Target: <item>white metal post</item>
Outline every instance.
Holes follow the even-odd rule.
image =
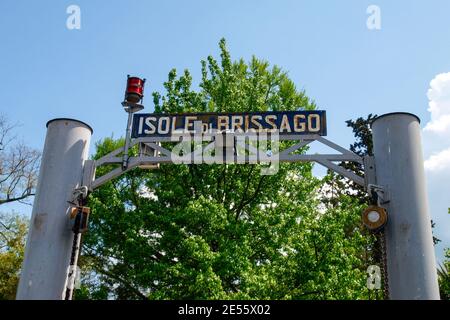
[[[47,122],[47,132],[37,186],[22,270],[16,298],[21,299],[45,299],[60,300],[64,298],[66,280],[74,235],[70,227],[69,218],[69,205],[68,201],[72,200],[72,191],[79,186],[82,180],[84,163],[88,156],[89,146],[92,133],[92,129],[85,123],[70,119],[55,119]]]
[[[420,119],[413,114],[403,113],[391,113],[379,117],[372,123],[376,177],[378,185],[384,187],[386,197],[389,202],[385,204],[389,218],[386,228],[386,242],[388,279],[390,299],[406,299],[429,300],[439,299],[439,292],[430,218],[426,188],[421,139]]]

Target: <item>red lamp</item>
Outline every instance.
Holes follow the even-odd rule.
[[[136,77],[131,77],[128,74],[127,79],[127,84],[125,92],[124,102],[121,104],[125,107],[136,109],[143,109],[142,103],[144,95],[144,86],[146,80]]]

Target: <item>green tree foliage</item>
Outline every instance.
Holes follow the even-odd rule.
[[[438,275],[440,291],[441,299],[444,300],[450,300],[450,248],[445,249],[445,259],[443,263],[438,267]],[[450,209],[449,207],[448,212],[450,215]]]
[[[0,300],[10,300],[15,299],[16,291],[18,283],[20,270],[23,259],[28,223],[27,220],[15,214],[0,214]]]
[[[323,201],[329,207],[333,207],[337,206],[344,200],[351,197],[357,201],[363,209],[369,205],[373,204],[373,198],[367,192],[365,188],[342,176],[329,170],[323,181],[324,183],[322,187]],[[347,127],[351,128],[355,138],[355,142],[350,145],[349,149],[353,152],[361,157],[369,156],[373,156],[373,146],[371,124],[377,115],[370,114],[366,117],[359,117],[355,120],[351,119],[346,121]],[[366,229],[361,230],[364,237],[373,240],[368,242],[365,252],[366,265],[376,265],[381,266],[383,259],[383,253],[381,248],[380,237]],[[341,162],[340,166],[361,176],[364,176],[364,168],[362,164],[353,162]],[[380,292],[376,292],[375,298],[379,297]]]
[[[445,249],[445,261],[438,268],[438,275],[440,291],[441,299],[444,300],[450,300],[450,248]],[[450,214],[450,210],[449,208],[449,212]]]
[[[92,210],[89,234],[85,235],[81,263],[84,270],[83,285],[77,292],[77,298],[162,299],[364,299],[368,297],[366,286],[366,249],[374,239],[362,236],[360,218],[361,206],[358,200],[344,196],[332,209],[321,206],[319,193],[322,182],[312,176],[310,163],[281,164],[278,174],[270,176],[260,176],[261,165],[181,165],[165,164],[152,171],[134,170],[106,184],[91,194],[89,204]],[[286,73],[277,67],[270,68],[268,63],[254,58],[247,64],[243,60],[232,61],[223,39],[220,43],[221,58],[219,62],[210,55],[202,64],[202,78],[197,92],[192,89],[192,78],[187,70],[178,78],[175,70],[171,71],[165,85],[166,93],[153,93],[156,112],[170,113],[181,112],[223,112],[315,109],[315,104],[303,92],[297,89]],[[107,138],[97,144],[96,159],[123,145],[123,141]]]

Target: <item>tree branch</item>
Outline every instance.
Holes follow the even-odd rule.
[[[259,179],[258,185],[253,195],[245,201],[241,203],[241,204],[237,209],[236,213],[240,215],[240,213],[244,207],[248,205],[254,201],[257,197],[261,190],[263,180],[264,180],[266,176],[261,176],[260,181]]]
[[[10,198],[4,199],[0,199],[0,205],[16,201],[22,200],[30,196],[35,195],[31,193],[29,194],[24,195],[17,197]]]
[[[252,175],[254,168],[254,166],[251,166],[249,174],[247,178],[246,186],[244,190],[243,189],[243,194],[240,202],[238,206],[236,207],[237,209],[235,213],[236,214],[235,219],[238,220],[240,215],[240,211],[241,211],[245,202],[246,197],[247,193],[250,183]]]

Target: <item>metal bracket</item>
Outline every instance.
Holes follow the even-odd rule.
[[[376,192],[376,193],[378,197],[378,206],[381,206],[386,204],[390,202],[389,194],[387,188],[388,187],[373,184],[369,184],[367,187],[369,195],[372,191]]]
[[[95,161],[93,160],[87,160],[84,162],[83,173],[82,182],[82,186],[86,186],[87,187],[89,191],[93,191],[92,188],[92,183],[94,179],[95,175],[96,168]]]
[[[376,175],[375,160],[373,156],[364,156],[363,158],[364,172],[364,185],[367,192],[369,190],[368,186],[372,184],[373,185],[377,184],[376,183]]]
[[[76,204],[80,196],[84,199],[87,197],[88,193],[89,190],[87,186],[81,186],[83,187],[75,188],[73,191],[72,195],[72,199],[71,199],[73,204]]]

